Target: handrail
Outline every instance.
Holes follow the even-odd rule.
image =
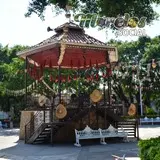
[[[35,130],[34,123],[36,118],[40,115],[41,111],[37,111],[35,115],[34,113],[34,115],[31,119],[25,126],[25,142],[26,144],[29,139],[36,131],[42,124],[44,121],[43,122],[44,119],[43,117],[43,120],[41,120],[39,125],[35,127],[37,128]]]

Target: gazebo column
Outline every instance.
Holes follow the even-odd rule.
[[[80,71],[79,68],[77,72],[78,76],[78,111],[80,107],[80,98],[79,100],[80,94],[80,82],[79,77],[80,79]]]
[[[107,59],[106,60],[107,64],[108,64],[106,69],[108,69],[105,71],[109,72],[105,74],[108,74],[108,80],[107,78],[108,86],[108,99],[109,109],[111,106],[111,101],[110,97],[111,93],[111,89],[110,76],[109,70],[111,69],[111,65],[109,57],[109,54],[107,50]]]
[[[26,55],[25,62],[25,107],[27,107],[27,70],[28,64],[27,57]]]
[[[58,93],[59,99],[59,103],[61,103],[61,67],[59,65],[58,70]]]
[[[99,128],[99,123],[97,122],[99,122],[98,109],[98,103],[96,101],[96,117],[97,129]]]
[[[54,97],[51,105],[50,114],[51,130],[51,139],[50,140],[52,146],[53,144],[53,137],[54,139],[53,132],[53,115],[54,101]]]
[[[80,69],[77,70],[78,78],[78,111],[82,110],[81,109],[80,106],[81,108],[80,103],[80,79],[79,81],[80,75]],[[80,122],[80,129],[82,129],[83,123],[83,119],[81,117]]]
[[[106,82],[104,77],[103,91],[104,101],[104,106],[106,106],[106,86],[105,82]]]
[[[104,119],[105,117],[104,124],[104,128],[108,127],[106,125],[106,112],[107,114],[106,106],[106,84],[105,83],[106,81],[104,77],[103,91],[104,95],[104,110],[105,108],[104,115]]]
[[[108,83],[108,104],[110,109],[111,105],[111,100],[110,102],[111,98],[110,100],[111,88],[110,82],[110,78],[109,76],[107,81]]]

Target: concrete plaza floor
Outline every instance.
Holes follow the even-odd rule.
[[[89,143],[84,143],[82,147],[81,148],[77,147],[76,147],[72,144],[66,144],[68,145],[62,144],[64,145],[56,144],[52,146],[48,144],[49,145],[36,145],[24,144],[24,141],[19,141],[18,132],[19,134],[19,129],[14,129],[10,130],[0,130],[0,160],[51,160],[49,159],[58,160],[109,160],[113,160],[112,155],[114,155],[123,156],[125,153],[128,160],[138,160],[138,152],[137,141],[135,142],[130,142],[124,143],[120,141],[115,143],[109,141],[107,145],[101,145],[97,142],[93,143],[87,142]],[[143,139],[160,136],[160,125],[158,126],[140,126],[139,133],[140,131],[140,138]]]

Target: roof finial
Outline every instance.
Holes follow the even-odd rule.
[[[71,21],[71,15],[70,11],[72,8],[72,6],[68,5],[66,5],[66,14],[65,15],[67,19],[68,17],[69,21],[70,23]]]

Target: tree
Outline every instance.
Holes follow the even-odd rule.
[[[160,76],[159,68],[160,70],[160,64],[158,63],[160,60],[160,54],[159,56],[160,49],[158,44],[160,43],[160,38],[159,36],[152,39],[148,37],[142,37],[138,39],[140,40],[133,42],[126,42],[122,43],[111,40],[111,43],[116,44],[117,44],[119,55],[120,64],[121,64],[118,68],[114,70],[113,79],[113,88],[114,90],[121,99],[121,100],[125,101],[129,108],[129,103],[133,103],[135,98],[139,105],[140,104],[139,91],[139,85],[138,76],[142,82],[142,86],[143,102],[146,106],[151,106],[151,102],[155,101],[157,106],[158,106],[159,102],[159,99],[155,97],[159,97],[160,93],[159,90],[160,86],[159,82]],[[152,59],[155,59],[156,65],[155,69],[152,67]],[[141,67],[139,68],[138,64],[140,61]]]
[[[110,0],[63,0],[32,0],[29,4],[28,8],[28,12],[25,14],[27,18],[28,17],[34,13],[38,15],[39,17],[43,19],[44,17],[44,12],[47,7],[48,6],[53,5],[55,6],[56,5],[55,9],[57,9],[59,11],[61,9],[65,10],[65,8],[67,4],[72,6],[73,7],[73,11],[77,13],[77,12],[86,13],[96,13],[102,15],[100,16],[112,17],[116,17],[119,15],[123,15],[126,13],[131,13],[135,16],[139,18],[143,17],[147,17],[147,20],[146,20],[148,24],[152,22],[155,19],[157,19],[158,15],[153,9],[152,3],[159,4],[160,4],[160,1],[158,0],[145,0],[139,1],[133,0],[127,1],[129,0],[123,0],[119,1],[115,0],[110,1]]]
[[[8,47],[8,45],[3,47],[3,46],[0,45],[0,55],[1,53],[0,60],[0,100],[0,108],[2,108],[4,110],[8,111],[10,107],[9,99],[11,98],[9,95],[8,97],[5,93],[6,88],[18,88],[22,87],[22,83],[24,83],[24,79],[20,77],[25,77],[23,76],[17,76],[19,70],[23,69],[24,67],[24,63],[21,59],[17,58],[16,53],[19,51],[26,49],[28,47],[17,45],[11,48]],[[13,96],[12,99],[16,99],[17,98],[13,98]]]

